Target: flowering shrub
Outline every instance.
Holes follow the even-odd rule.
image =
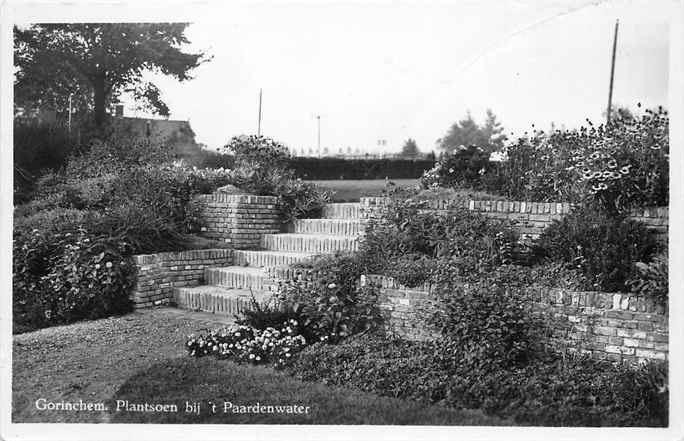
[[[436,185],[450,187],[465,186],[500,194],[512,200],[528,200],[550,202],[575,202],[596,201],[605,209],[615,213],[624,212],[634,206],[664,206],[668,204],[669,190],[669,119],[667,111],[660,107],[654,110],[646,110],[640,118],[616,118],[608,125],[595,126],[588,120],[588,125],[577,130],[558,130],[548,134],[538,130],[505,147],[505,161],[494,164],[474,155],[470,159],[445,157],[423,176],[422,183],[425,188]],[[473,174],[479,166],[478,174]]]
[[[66,323],[85,318],[91,319],[127,312],[131,309],[128,294],[134,282],[134,268],[128,256],[130,252],[129,244],[105,236],[93,234],[80,227],[74,226],[69,228],[62,228],[60,232],[36,230],[15,232],[13,244],[13,304],[15,332],[51,325]]]
[[[186,343],[186,347],[190,356],[197,357],[210,355],[235,361],[256,364],[272,364],[277,367],[281,367],[290,362],[292,357],[306,346],[307,342],[303,335],[299,331],[299,324],[296,320],[292,319],[286,322],[278,329],[271,327],[260,329],[243,325],[235,325],[230,328],[212,331],[208,335],[190,336]]]

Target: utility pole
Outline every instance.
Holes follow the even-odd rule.
[[[258,128],[257,135],[260,136],[261,132],[261,127],[262,107],[262,89],[260,89],[259,96],[258,118]]]
[[[615,62],[616,54],[616,50],[618,30],[619,20],[616,20],[612,53],[612,57],[610,77],[609,94],[607,112],[607,123],[609,124],[611,120],[611,114],[612,100],[614,77]]]
[[[318,151],[320,151],[320,145],[321,147],[320,138],[321,140],[320,131],[320,115],[316,115],[317,121],[317,126],[318,130],[317,135],[317,143]]]
[[[71,93],[69,94],[68,103],[69,108],[68,113],[68,133],[71,134],[72,116],[72,97],[73,93]]]

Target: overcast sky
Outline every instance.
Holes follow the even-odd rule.
[[[670,3],[666,1],[518,1],[494,2],[407,3],[261,4],[226,7],[198,19],[186,31],[194,49],[208,50],[215,58],[195,71],[193,80],[182,84],[162,77],[158,82],[172,111],[171,119],[189,119],[199,141],[211,147],[223,146],[231,136],[256,132],[259,88],[263,89],[262,133],[296,149],[316,147],[316,115],[321,114],[321,144],[336,153],[339,147],[378,152],[378,139],[387,139],[386,151],[398,151],[406,138],[415,138],[421,151],[430,151],[452,123],[470,111],[479,122],[490,107],[507,130],[520,134],[531,127],[548,128],[553,120],[558,126],[577,127],[587,118],[600,121],[607,102],[614,21],[620,19],[613,103],[636,109],[637,101],[646,106],[667,105]]]

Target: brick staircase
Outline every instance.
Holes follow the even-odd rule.
[[[249,305],[252,295],[258,301],[263,301],[276,291],[278,280],[277,274],[285,274],[292,264],[306,261],[317,255],[332,254],[338,251],[357,251],[359,242],[359,237],[362,232],[359,203],[333,203],[326,206],[320,219],[302,219],[294,221],[291,233],[267,234],[262,236],[260,250],[234,250],[232,266],[206,268],[204,274],[204,286],[174,288],[174,301],[179,308],[229,315],[236,314]]]

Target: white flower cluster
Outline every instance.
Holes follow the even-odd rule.
[[[191,335],[186,344],[191,356],[200,356],[212,354],[219,357],[254,363],[272,362],[276,365],[284,365],[296,353],[305,347],[307,343],[305,337],[299,333],[299,324],[296,320],[292,319],[283,324],[279,330],[272,327],[268,327],[262,330],[245,325],[235,326],[217,331],[212,331],[209,335],[196,337]]]

